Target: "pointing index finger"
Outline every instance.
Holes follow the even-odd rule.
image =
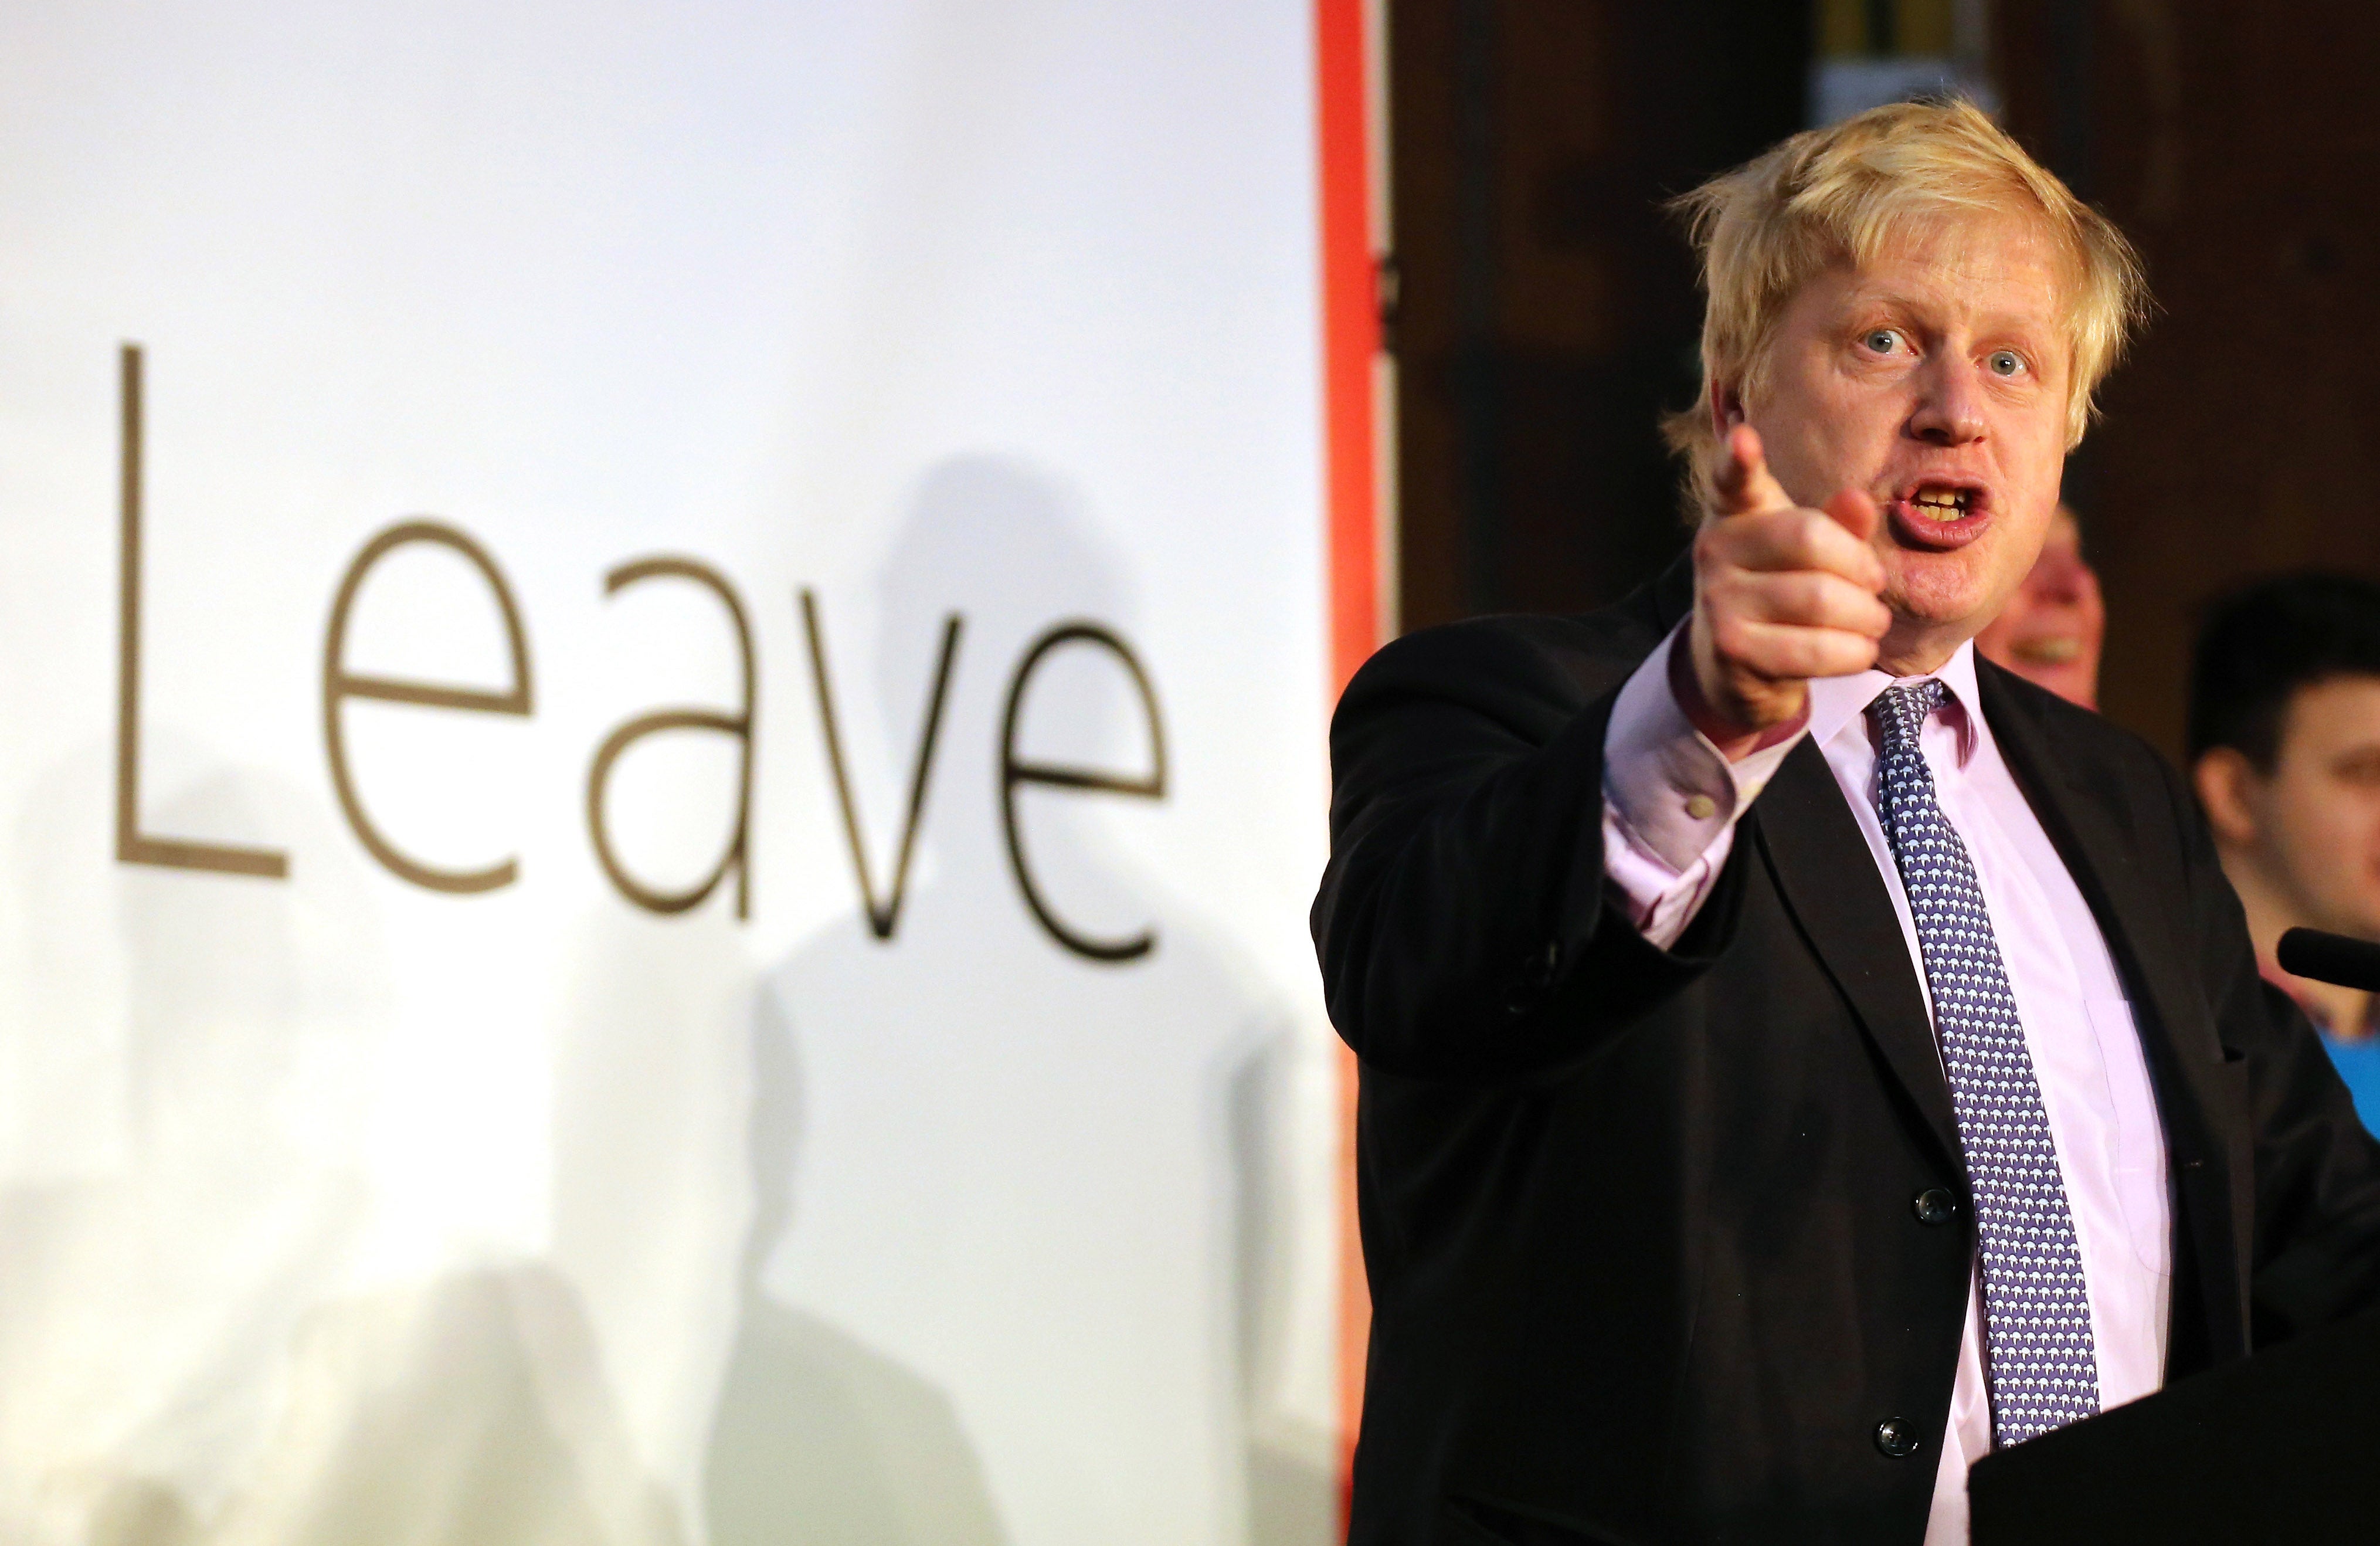
[[[1718,514],[1723,517],[1792,506],[1792,503],[1768,471],[1759,434],[1747,424],[1734,425],[1723,444],[1714,480]]]
[[[1862,491],[1846,487],[1828,500],[1823,510],[1855,540],[1865,558],[1856,578],[1871,590],[1880,592],[1886,581],[1882,566],[1869,546],[1883,518],[1875,498]]]

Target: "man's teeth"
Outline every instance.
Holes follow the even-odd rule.
[[[1925,511],[1932,519],[1952,520],[1961,518],[1969,512],[1970,491],[1934,487],[1918,490],[1910,502]]]

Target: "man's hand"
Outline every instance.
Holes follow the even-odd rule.
[[[1808,678],[1853,674],[1872,666],[1892,616],[1879,598],[1886,579],[1881,562],[1868,544],[1882,516],[1871,496],[1854,488],[1837,493],[1821,510],[1796,506],[1769,474],[1757,432],[1740,424],[1726,438],[1716,480],[1718,506],[1694,541],[1695,603],[1687,639],[1691,672],[1672,669],[1672,681],[1687,717],[1732,761],[1759,746],[1765,734],[1799,721],[1806,709]]]

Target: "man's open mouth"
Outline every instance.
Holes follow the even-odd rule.
[[[1975,490],[1937,484],[1921,486],[1911,497],[1910,503],[1921,514],[1929,518],[1947,522],[1962,519],[1971,512],[1975,501]]]
[[[1893,530],[1904,545],[1936,553],[1959,549],[1980,538],[1992,523],[1993,506],[1987,489],[1978,484],[1960,484],[1943,481],[1926,481],[1916,483],[1886,504]]]

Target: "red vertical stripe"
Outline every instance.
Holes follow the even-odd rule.
[[[1370,229],[1371,153],[1366,72],[1366,0],[1316,0],[1327,512],[1330,692],[1333,699],[1380,641],[1378,524],[1373,374],[1379,339],[1374,237]],[[1354,1218],[1354,1058],[1342,1047],[1339,1148],[1341,1496],[1343,1513],[1360,1415],[1370,1310]]]
[[[1326,443],[1332,687],[1335,694],[1380,641],[1373,371],[1380,339],[1374,245],[1369,218],[1371,179],[1364,0],[1317,0]]]

